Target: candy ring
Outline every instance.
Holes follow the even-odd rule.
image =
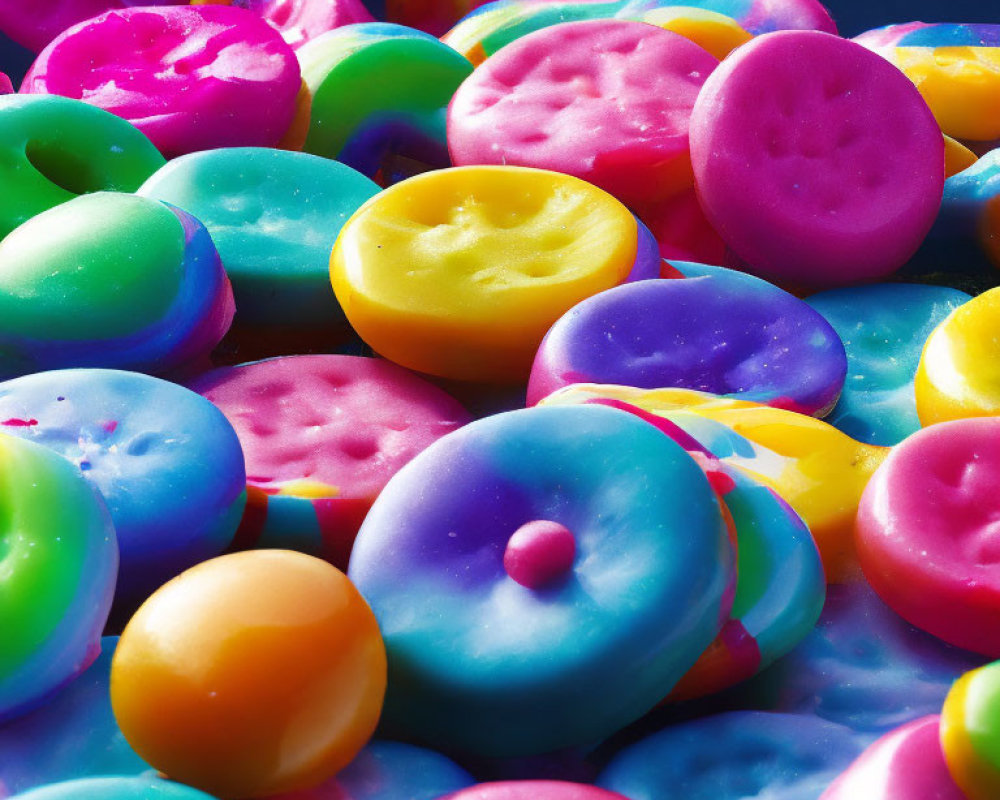
[[[448,147],[455,165],[506,164],[540,168],[573,175],[601,188],[628,204],[661,201],[692,185],[688,140],[689,114],[702,85],[719,61],[682,36],[641,23],[616,20],[598,20],[557,25],[524,37],[481,66],[460,86],[448,108]]]
[[[221,340],[233,316],[232,292],[211,239],[202,225],[187,213],[155,201],[124,194],[99,193],[79,197],[34,217],[0,242],[0,376],[4,379],[45,369],[98,366],[166,373],[204,356]]]
[[[914,392],[914,378],[924,344],[935,327],[960,305],[972,298],[964,292],[940,286],[897,284],[831,290],[809,297],[806,302],[824,316],[843,341],[847,355],[847,377],[837,405],[825,420],[853,438],[871,444],[893,446],[920,429]]]
[[[857,736],[848,728],[808,716],[745,711],[716,715],[668,727],[619,752],[600,775],[597,785],[620,793],[633,800],[659,800],[671,796],[700,800],[741,800],[748,797],[815,797],[823,787],[855,758],[861,749]]]
[[[690,135],[692,161],[698,194],[709,220],[734,252],[758,275],[798,285],[828,287],[886,276],[898,268],[915,252],[934,221],[942,197],[944,149],[941,132],[916,88],[894,67],[861,46],[828,34],[806,31],[783,31],[758,37],[734,53],[707,80],[692,113]],[[771,87],[765,97],[760,94],[762,84]]]
[[[292,121],[301,80],[295,53],[272,27],[248,10],[222,5],[156,7],[142,7],[111,11],[65,30],[43,50],[23,80],[20,91],[29,94],[53,94],[82,99],[134,123],[169,158],[194,151],[231,146],[273,146],[282,138]]]
[[[915,379],[916,407],[921,422],[926,425],[969,417],[1000,415],[1000,341],[995,334],[1000,315],[1000,289],[993,289],[976,297],[953,311],[930,335],[925,344]]]
[[[822,417],[833,406],[840,393],[847,367],[843,346],[837,334],[820,315],[799,299],[761,280],[735,272],[723,271],[716,274],[678,280],[644,281],[606,291],[580,302],[552,326],[539,348],[532,369],[526,401],[532,405],[554,391],[573,383],[605,383],[646,388],[681,388],[732,396]]]
[[[0,196],[0,239],[32,217],[82,194],[105,190],[132,193],[165,162],[151,142],[131,125],[111,114],[82,102],[55,96],[0,96],[0,149],[3,153],[3,165],[0,169],[0,180],[7,189]]]
[[[469,61],[430,35],[403,26],[381,23],[350,25],[314,39],[298,51],[303,77],[312,96],[310,129],[304,146],[305,151],[343,162],[386,186],[418,172],[449,166],[443,112],[459,84],[473,71]]]
[[[290,551],[272,550],[230,554],[204,562],[164,585],[135,614],[123,632],[111,666],[111,698],[113,710],[125,737],[141,757],[170,777],[226,797],[256,797],[313,787],[347,765],[369,739],[378,720],[385,688],[385,652],[375,619],[361,595],[340,571],[321,560]]]
[[[1000,418],[982,418],[943,423],[922,430],[895,447],[869,483],[858,510],[856,542],[859,560],[869,582],[889,606],[914,625],[960,647],[993,657],[1000,657],[1000,582],[994,565],[999,557],[992,534],[996,525],[996,488],[1000,475],[1000,450],[995,446],[1000,436]]]
[[[245,506],[245,478],[243,454],[235,431],[218,409],[198,395],[175,384],[140,374],[108,370],[61,370],[34,374],[0,384],[0,430],[45,446],[65,457],[99,490],[108,505],[118,538],[120,562],[116,599],[131,610],[163,583],[191,566],[221,553],[231,542]]]
[[[3,465],[2,520],[0,547],[6,565],[0,580],[3,589],[0,620],[5,642],[0,658],[0,723],[33,708],[89,666],[100,653],[100,635],[110,610],[118,564],[117,541],[105,503],[73,466],[47,448],[0,434],[0,461]]]
[[[342,225],[355,210],[380,190],[376,184],[338,162],[301,153],[261,148],[229,148],[191,154],[174,160],[144,183],[138,193],[185,209],[205,225],[219,251],[221,261],[232,282],[238,312],[237,323],[245,325],[311,327],[344,324],[329,282],[329,251]]]
[[[412,369],[449,378],[490,382],[520,382],[527,377],[535,351],[549,327],[578,301],[627,280],[637,255],[637,223],[629,211],[613,197],[576,178],[552,172],[515,167],[482,166],[437,171],[421,175],[385,190],[367,203],[344,225],[331,257],[332,286],[349,321],[364,341],[382,356]]]
[[[937,800],[967,800],[977,795],[963,794],[950,775],[943,756],[939,734],[939,716],[933,715],[918,719],[887,734],[873,744],[821,795],[820,800],[897,800],[901,798],[933,798]],[[996,797],[994,793],[983,797]]]
[[[386,731],[444,747],[493,756],[527,755],[598,740],[649,710],[692,664],[717,633],[732,597],[733,555],[719,507],[707,480],[690,456],[647,422],[615,408],[591,407],[525,409],[481,419],[438,441],[401,470],[379,496],[359,533],[348,573],[371,604],[385,636],[391,674],[383,721]]]
[[[283,357],[214,371],[200,378],[192,387],[213,402],[233,424],[242,444],[247,469],[248,509],[235,543],[240,547],[285,547],[320,555],[345,568],[354,537],[370,506],[391,476],[428,445],[469,421],[469,415],[451,396],[407,371],[381,360],[348,356],[318,355]]]

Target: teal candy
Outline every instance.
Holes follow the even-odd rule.
[[[345,323],[329,281],[329,256],[341,227],[359,206],[380,191],[375,183],[344,164],[310,154],[263,148],[230,148],[188,154],[170,162],[143,184],[138,193],[180,207],[202,221],[211,235],[233,287],[237,309],[237,322],[246,325],[311,327]]]
[[[733,552],[708,480],[690,456],[653,426],[626,412],[599,406],[552,406],[509,412],[474,422],[438,440],[394,476],[374,504],[355,542],[348,573],[378,618],[387,650],[390,676],[382,724],[387,735],[419,740],[437,748],[497,756],[536,754],[601,740],[656,706],[705,649],[721,627],[735,576]],[[550,519],[568,527],[576,538],[576,559],[570,573],[557,583],[532,591],[507,576],[502,559],[509,538],[522,524],[535,519]]]
[[[70,781],[41,787],[16,796],[13,800],[213,800],[212,796],[184,785],[168,781],[152,775],[148,777],[108,777]]]
[[[806,299],[807,303],[825,317],[843,341],[848,357],[848,373],[839,402],[826,420],[854,439],[871,444],[887,446],[895,445],[922,427],[917,416],[913,383],[923,346],[931,332],[953,310],[971,298],[960,290],[940,286],[899,284],[881,284],[823,292]]]

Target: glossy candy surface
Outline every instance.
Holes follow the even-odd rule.
[[[330,564],[303,554],[276,550],[232,554],[202,563],[162,587],[140,609],[125,628],[112,664],[111,695],[114,713],[128,741],[144,759],[169,776],[225,797],[255,797],[314,786],[348,764],[370,737],[377,721],[385,688],[385,653],[378,627],[368,605],[345,576]]]
[[[951,777],[943,757],[939,734],[939,716],[932,715],[918,719],[887,734],[873,744],[822,794],[821,800],[896,800],[903,798],[910,800],[967,800],[967,796],[960,790]]]
[[[913,624],[953,644],[993,657],[1000,657],[1000,579],[995,568],[996,548],[997,487],[1000,483],[1000,417],[962,420],[935,425],[916,433],[892,450],[865,490],[857,517],[857,544],[859,560],[869,582],[888,605]]]
[[[211,796],[182,784],[166,781],[154,776],[142,777],[107,777],[76,780],[41,787],[17,796],[17,800],[93,800],[98,797],[102,800],[181,800],[211,800]]]
[[[204,356],[216,345],[228,328],[233,315],[232,292],[211,239],[201,224],[187,213],[146,198],[103,192],[72,199],[31,219],[0,242],[0,377],[7,378],[44,369],[99,366],[165,373]]]
[[[457,87],[473,71],[469,61],[428,34],[398,25],[370,23],[342,28],[315,39],[298,51],[302,73],[312,98],[309,132],[303,149],[313,154],[335,158],[385,186],[425,170],[450,166],[446,144],[444,111]]]
[[[861,34],[853,40],[884,57],[910,78],[921,93],[944,132],[959,139],[987,142],[1000,138],[1000,124],[997,120],[1000,113],[1000,25],[913,22],[888,26]]]
[[[346,25],[373,22],[373,18],[361,0],[235,0],[234,5],[247,8],[259,14],[280,33],[287,43],[296,49],[327,32]]]
[[[657,6],[642,15],[639,20],[679,34],[706,50],[719,60],[723,59],[733,50],[751,39],[752,35],[745,30],[731,17],[716,11],[678,4],[674,6]]]
[[[619,792],[632,800],[659,800],[675,797],[691,800],[747,800],[760,797],[770,800],[814,800],[822,790],[861,750],[863,744],[850,729],[807,715],[774,714],[759,712],[735,712],[703,718],[668,727],[619,752],[601,774],[598,785]]]
[[[837,402],[847,368],[843,345],[834,330],[819,314],[797,298],[761,280],[740,273],[723,271],[691,278],[639,282],[605,291],[577,304],[552,326],[539,348],[533,364],[527,399],[531,405],[556,390],[573,383],[599,383],[625,385],[648,389],[679,388],[715,393],[822,416]]]
[[[320,555],[345,568],[356,530],[368,509],[391,476],[425,447],[469,421],[469,414],[446,393],[409,372],[379,359],[329,355],[278,358],[210,372],[192,386],[215,404],[235,427],[245,456],[249,496],[247,512],[237,536],[236,546],[285,547]]]
[[[118,550],[113,526],[104,502],[72,465],[46,448],[5,435],[0,436],[0,552],[4,559],[0,575],[0,623],[4,645],[0,653],[0,722],[31,710],[52,693],[87,668],[99,655],[101,634],[113,596],[118,563]]]
[[[344,226],[332,252],[331,273],[334,290],[351,324],[365,342],[379,354],[403,366],[442,377],[493,382],[518,381],[527,378],[536,349],[551,324],[580,300],[623,282],[632,271],[637,251],[637,223],[629,211],[611,196],[576,178],[546,171],[514,167],[480,166],[438,171],[414,177],[381,193],[363,206]]]
[[[217,408],[193,392],[163,380],[136,373],[97,369],[44,371],[0,384],[0,431],[43,445],[65,457],[103,495],[115,526],[121,557],[116,595],[122,602],[138,603],[167,580],[199,562],[220,554],[231,542],[245,506],[245,477],[243,455],[236,432]]]
[[[965,674],[954,685],[948,695],[941,714],[940,739],[948,772],[970,800],[986,800],[997,796],[1000,791],[1000,724],[997,719],[1000,706],[1000,665],[996,662]],[[957,797],[963,794],[956,789],[954,793]]]
[[[118,638],[102,637],[100,644],[100,656],[83,672],[38,709],[0,726],[0,799],[45,784],[103,775],[139,775],[152,769],[139,758],[125,740],[112,713],[109,691],[110,663]]]
[[[53,94],[82,99],[134,123],[169,158],[198,150],[229,146],[274,146],[292,123],[295,99],[301,84],[299,65],[292,50],[268,24],[248,10],[222,5],[159,7],[141,7],[112,11],[66,30],[43,50],[22,82],[21,93]]]
[[[978,296],[954,310],[929,336],[920,359],[915,381],[917,412],[923,425],[964,418],[1000,415],[1000,340],[996,333],[1000,320],[1000,288],[995,288]]]
[[[933,222],[942,196],[944,149],[941,132],[915,87],[894,67],[861,46],[827,34],[808,31],[783,31],[759,37],[738,50],[710,76],[697,100],[691,119],[690,140],[696,187],[708,218],[737,256],[756,274],[795,285],[830,287],[886,276],[898,268],[914,253]]]
[[[371,604],[386,638],[390,675],[383,725],[389,733],[400,732],[438,746],[495,756],[524,755],[592,741],[609,734],[653,707],[713,639],[730,607],[735,563],[722,517],[706,478],[691,457],[657,430],[628,412],[595,407],[525,409],[479,420],[435,443],[400,471],[377,499],[358,536],[348,573]],[[558,521],[576,540],[576,560],[562,578],[532,591],[505,573],[503,555],[511,536],[528,521]]]
[[[708,221],[698,200],[695,190],[691,189],[662,202],[637,205],[634,211],[649,229],[658,243],[660,255],[665,259],[720,265],[726,262],[726,245]],[[661,269],[661,277],[678,277],[669,270]]]
[[[808,297],[806,302],[824,316],[843,341],[847,355],[847,376],[839,401],[825,420],[853,438],[870,444],[893,445],[920,429],[914,390],[914,379],[924,344],[935,327],[956,308],[971,298],[965,292],[945,287],[909,284],[881,284],[871,286],[832,290]]]
[[[645,390],[632,387],[582,384],[565,388],[548,397],[543,404],[588,403],[599,397],[625,402],[658,416],[663,416],[689,434],[717,458],[744,471],[774,489],[805,521],[819,548],[828,582],[839,582],[856,577],[857,569],[853,538],[855,516],[861,495],[872,473],[880,464],[889,450],[857,442],[821,420],[793,412],[684,389]]]
[[[306,154],[260,148],[229,148],[191,154],[174,160],[144,183],[138,194],[167,202],[189,212],[205,225],[219,251],[221,261],[232,283],[240,324],[303,327],[344,323],[329,283],[329,252],[343,223],[360,205],[380,191],[374,183],[341,163]]]
[[[130,124],[113,115],[82,102],[61,97],[8,95],[0,98],[0,182],[6,189],[0,193],[0,239],[33,216],[85,193],[108,190],[126,192],[134,191],[165,162],[151,142]]]
[[[315,789],[273,796],[267,800],[401,800],[438,800],[444,795],[473,785],[475,781],[472,776],[445,756],[434,751],[398,742],[373,740],[338,774]]]
[[[627,800],[620,795],[593,786],[559,781],[509,781],[483,784],[446,796],[440,800]]]
[[[555,170],[584,179],[630,204],[663,200],[693,184],[688,143],[689,114],[702,84],[718,63],[714,57],[682,36],[641,23],[616,20],[596,20],[558,25],[524,37],[481,66],[460,86],[448,109],[448,147],[455,164],[508,164]]]
[[[953,682],[967,670],[983,664],[983,657],[953,647],[907,623],[880,600],[867,583],[860,581],[849,584],[829,586],[825,605],[817,625],[795,649],[741,688],[740,695],[756,706],[789,713],[816,715],[874,738],[919,717],[938,713]]]

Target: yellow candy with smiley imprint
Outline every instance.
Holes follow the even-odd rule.
[[[527,379],[536,349],[550,326],[564,313],[585,298],[625,281],[637,257],[637,223],[627,208],[610,195],[577,178],[543,170],[501,166],[460,167],[422,174],[390,187],[361,207],[343,227],[331,255],[331,275],[334,291],[350,323],[366,343],[383,356],[404,367],[451,379],[501,383]]]

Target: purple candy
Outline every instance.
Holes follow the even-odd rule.
[[[762,36],[736,50],[706,81],[691,116],[690,140],[696,187],[708,219],[740,260],[757,275],[799,286],[829,287],[884,277],[896,270],[915,252],[934,221],[944,188],[944,144],[938,124],[914,85],[893,65],[856,43],[815,31],[783,31]]]
[[[556,322],[544,339],[535,358],[526,398],[531,406],[558,389],[577,382],[615,384],[651,389],[677,387],[733,396],[820,416],[837,402],[846,372],[846,357],[842,343],[830,325],[804,302],[764,281],[730,270],[709,275],[673,280],[650,280],[616,287],[582,301]]]

